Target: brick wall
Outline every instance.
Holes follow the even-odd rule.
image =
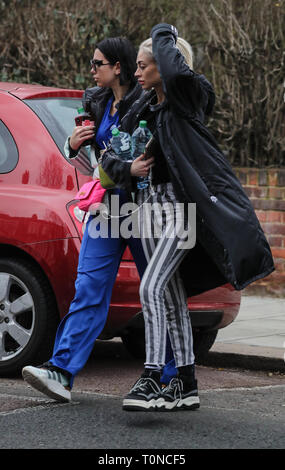
[[[244,188],[254,207],[257,216],[264,231],[271,248],[274,259],[276,270],[269,276],[252,284],[244,290],[244,294],[268,295],[281,297],[285,297],[285,169],[264,169],[234,168],[236,174]]]

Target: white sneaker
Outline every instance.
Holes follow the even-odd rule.
[[[67,402],[71,400],[71,394],[69,386],[69,380],[62,373],[43,368],[30,366],[27,366],[22,369],[22,375],[24,380],[30,385],[37,390],[43,393],[49,397],[58,401],[63,402]]]

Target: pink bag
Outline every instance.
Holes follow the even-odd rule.
[[[78,192],[75,197],[76,200],[79,200],[78,208],[83,211],[88,212],[91,205],[92,205],[92,209],[96,209],[102,202],[106,189],[102,188],[99,178],[91,181],[84,184]]]

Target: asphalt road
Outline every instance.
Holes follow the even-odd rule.
[[[48,400],[28,397],[24,406],[13,411],[2,412],[0,416],[1,438],[1,448],[18,449],[172,449],[189,449],[285,449],[285,420],[284,385],[248,388],[241,388],[201,391],[201,407],[198,411],[156,412],[123,412],[121,406],[122,398],[91,393],[75,393],[71,404],[56,404]],[[9,394],[19,393],[19,389],[12,389]]]
[[[142,371],[142,362],[131,359],[124,351],[121,344],[102,344],[98,345],[94,355],[75,381],[72,403],[68,404],[58,404],[32,389],[19,378],[2,378],[0,382],[0,424],[1,434],[0,449],[96,449],[95,462],[114,464],[119,462],[106,460],[119,456],[127,458],[128,453],[135,449],[139,452],[133,456],[133,461],[120,461],[118,466],[134,468],[138,463],[147,464],[156,464],[157,452],[164,450],[170,456],[168,464],[187,464],[193,449],[285,449],[285,387],[283,374],[214,367],[197,366],[197,375],[200,389],[201,409],[194,411],[160,412],[126,412],[122,410],[122,399]],[[145,460],[150,458],[142,455],[152,455],[153,462]],[[170,461],[176,454],[178,461]]]

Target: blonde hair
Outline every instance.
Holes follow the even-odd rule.
[[[176,44],[176,46],[184,57],[186,63],[192,70],[193,68],[193,51],[191,46],[187,41],[182,38],[178,37]],[[146,53],[153,58],[152,45],[152,40],[153,39],[149,38],[144,41],[140,44],[139,50],[143,50]]]

